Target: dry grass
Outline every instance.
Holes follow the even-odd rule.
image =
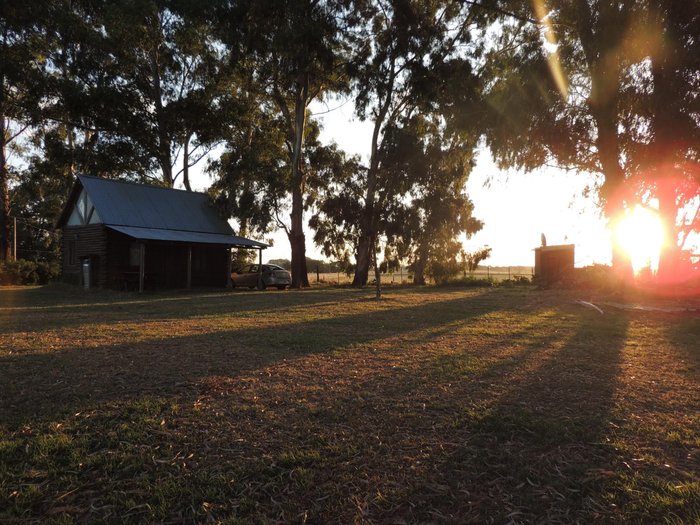
[[[147,295],[86,293],[70,287],[0,288],[0,522],[158,522],[447,523],[484,522],[504,523],[612,521],[698,523],[700,510],[700,319],[694,314],[609,310],[603,315],[574,303],[575,295],[526,287],[487,289],[388,289],[382,302],[371,300],[372,290],[317,289],[308,291]]]

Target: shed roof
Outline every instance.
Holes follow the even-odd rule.
[[[263,243],[236,236],[227,221],[220,217],[216,209],[210,204],[207,194],[80,175],[57,225],[61,227],[65,225],[82,187],[86,191],[104,225],[137,239],[222,244],[259,248],[268,247]]]

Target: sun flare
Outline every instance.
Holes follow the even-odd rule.
[[[648,267],[653,273],[658,270],[659,259],[664,242],[664,228],[658,213],[654,210],[646,207],[637,205],[632,210],[628,210],[615,226],[615,242],[629,257],[635,274]]]

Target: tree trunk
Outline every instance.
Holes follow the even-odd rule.
[[[357,287],[361,287],[366,285],[368,281],[369,269],[371,261],[372,238],[371,234],[366,234],[361,237],[358,244],[356,256],[356,267],[352,283],[352,286]],[[371,228],[362,226],[361,231],[367,231]],[[366,210],[364,215],[367,215]]]
[[[292,220],[292,226],[288,236],[291,248],[291,267],[292,279],[291,288],[309,287],[308,274],[306,263],[305,244],[305,235],[303,229],[303,211],[301,207],[302,198],[300,194],[296,200],[294,194],[302,193],[296,189],[293,193],[293,199],[291,218]]]
[[[189,176],[189,145],[191,134],[186,134],[183,144],[183,184],[187,191],[192,191]]]
[[[372,250],[374,250],[377,237],[377,213],[376,192],[380,168],[379,163],[379,135],[392,103],[394,82],[396,77],[395,66],[395,57],[392,56],[390,67],[391,73],[386,86],[386,96],[375,118],[372,138],[365,203],[360,226],[360,237],[356,257],[356,268],[352,286],[361,287],[367,284],[369,270],[372,259]]]
[[[659,213],[663,226],[664,239],[659,256],[659,265],[657,270],[657,274],[661,282],[666,282],[673,281],[677,271],[681,256],[681,248],[678,242],[678,230],[676,222],[678,210],[675,187],[668,184],[658,184],[657,195],[659,203]]]
[[[306,120],[306,109],[309,84],[308,73],[300,78],[295,104],[294,136],[291,167],[292,171],[292,194],[291,227],[289,236],[291,248],[291,255],[292,279],[291,288],[309,287],[308,274],[306,265],[305,244],[305,236],[303,226],[303,217],[304,205],[303,200],[305,189],[305,178],[302,163],[302,152]]]
[[[382,295],[381,282],[381,274],[377,258],[377,250],[376,243],[372,243],[372,253],[374,266],[375,280],[375,299],[380,300]]]
[[[356,267],[353,279],[352,286],[357,287],[363,287],[368,283],[369,270],[373,260],[372,253],[375,247],[376,229],[375,231],[376,221],[375,213],[376,205],[376,194],[378,163],[377,154],[377,145],[380,122],[375,122],[372,144],[372,152],[370,162],[370,167],[368,171],[367,186],[365,197],[365,206],[362,213],[360,228],[360,238],[358,244],[356,256]]]
[[[622,23],[620,18],[621,12],[610,3],[602,3],[599,16],[593,17],[588,0],[576,1],[578,17],[577,22],[579,36],[591,78],[591,93],[588,101],[590,112],[596,124],[597,132],[595,144],[600,165],[604,180],[601,190],[601,196],[605,202],[604,211],[611,227],[616,217],[624,210],[625,201],[621,192],[625,175],[620,163],[620,147],[617,133],[618,117],[618,89],[621,71],[621,64],[614,29]],[[612,257],[614,269],[624,278],[630,276],[632,271],[629,259],[614,242]]]
[[[419,251],[418,259],[416,262],[413,283],[417,285],[426,285],[425,270],[427,266],[428,254],[428,249],[421,244]]]
[[[673,48],[682,44],[676,42],[668,20],[664,19],[659,10],[656,24],[659,28],[666,26],[665,36],[651,55],[651,68],[653,83],[652,124],[653,138],[649,150],[648,171],[656,181],[656,196],[659,202],[659,213],[663,226],[664,240],[659,257],[659,264],[657,274],[660,281],[665,282],[673,281],[680,261],[681,249],[679,242],[679,231],[676,220],[680,203],[677,200],[676,185],[671,179],[676,172],[673,167],[678,156],[678,150],[682,148],[677,125],[685,119],[680,115],[677,98],[679,90],[675,84],[677,80],[675,69],[677,65]]]
[[[166,122],[165,113],[162,101],[162,89],[157,50],[154,50],[151,56],[153,100],[155,104],[158,146],[157,144],[157,157],[162,173],[162,181],[169,187],[173,187],[174,183],[172,171],[171,142],[168,132]]]
[[[9,261],[11,257],[10,250],[10,232],[9,228],[10,220],[9,177],[7,169],[6,146],[5,140],[7,135],[6,124],[4,113],[0,113],[0,262],[4,262]],[[4,83],[0,77],[0,108],[4,100]]]

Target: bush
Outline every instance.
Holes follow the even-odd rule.
[[[578,289],[604,291],[612,291],[619,288],[619,280],[610,266],[598,264],[580,268],[575,268],[572,274],[563,279],[560,286]]]
[[[525,276],[515,276],[510,279],[503,280],[497,284],[506,286],[513,285],[528,285],[533,283],[532,278]]]
[[[491,287],[496,284],[493,279],[489,278],[475,278],[470,276],[465,278],[451,279],[437,283],[440,286],[469,287]]]
[[[0,285],[30,285],[45,284],[54,279],[59,275],[59,268],[58,264],[41,261],[34,261],[23,259],[15,261],[0,262]]]

